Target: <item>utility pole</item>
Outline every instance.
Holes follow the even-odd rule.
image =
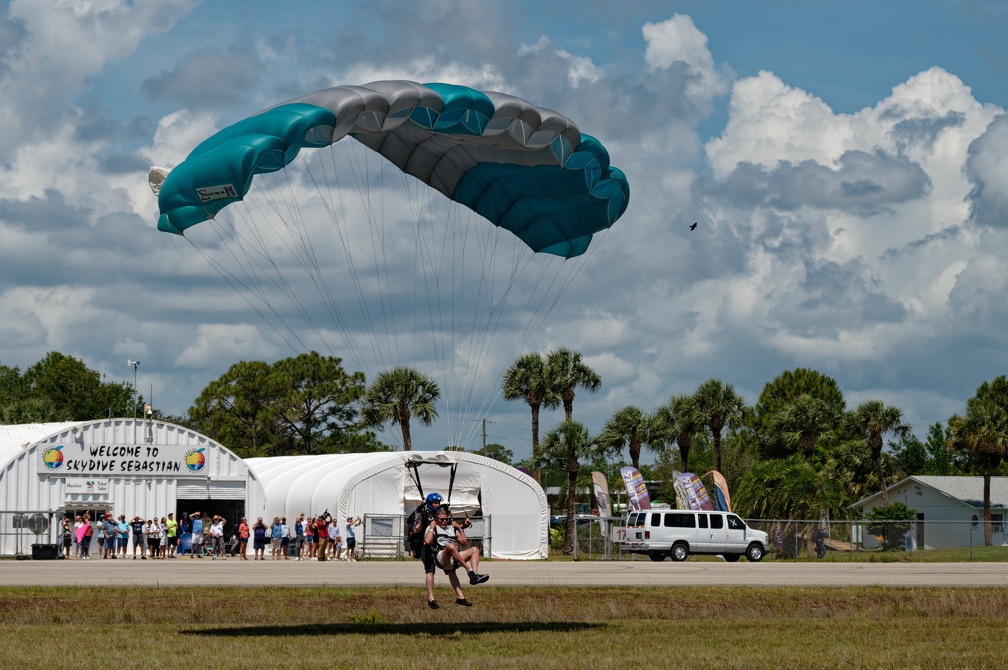
[[[482,445],[484,452],[487,445],[487,423],[493,424],[496,422],[490,421],[483,417],[482,422]]]
[[[137,428],[136,424],[137,416],[136,412],[138,399],[137,392],[137,369],[141,361],[135,361],[131,359],[128,359],[128,365],[133,367],[134,373],[134,384],[133,388],[134,392],[134,400],[133,404],[134,408],[134,438],[133,443],[137,444]]]

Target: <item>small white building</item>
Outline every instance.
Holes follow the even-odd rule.
[[[0,425],[0,556],[25,552],[25,514],[30,518],[31,543],[55,543],[54,524],[65,514],[75,515],[89,512],[94,519],[105,513],[124,514],[128,521],[135,516],[150,519],[196,511],[223,515],[228,521],[226,532],[230,533],[241,517],[263,514],[265,496],[258,479],[239,456],[209,438],[184,427],[155,420],[105,419],[94,421],[9,425]]]
[[[983,494],[983,478],[978,476],[910,476],[887,488],[889,504],[900,502],[916,512],[916,520],[909,535],[915,549],[947,548],[984,545],[984,534],[982,524]],[[991,477],[991,514],[994,545],[1007,545],[1008,541],[1004,529],[1005,514],[1008,509],[1008,477]],[[883,505],[881,493],[876,493],[857,502],[851,507],[863,513]]]
[[[339,522],[345,538],[345,522],[348,517],[362,517],[366,524],[355,532],[360,553],[372,556],[388,556],[402,549],[405,518],[415,510],[423,498],[415,480],[417,475],[424,495],[436,492],[449,499],[453,515],[471,514],[476,522],[470,536],[481,539],[485,552],[493,557],[523,560],[547,558],[549,510],[545,493],[535,480],[517,469],[490,458],[466,452],[421,452],[415,451],[250,458],[245,461],[262,483],[266,498],[264,521],[269,524],[275,516],[285,517],[291,525],[299,514],[320,515],[327,511]]]

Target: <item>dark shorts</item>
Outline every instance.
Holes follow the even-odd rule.
[[[436,570],[435,553],[431,547],[425,545],[421,551],[421,557],[423,564],[425,573],[427,574],[434,573]]]
[[[254,550],[264,550],[265,546],[265,540],[257,538],[254,541]]]
[[[347,550],[348,549],[354,549],[356,545],[356,541],[355,538],[347,538],[346,543]]]
[[[133,543],[135,547],[143,547],[145,544],[144,534],[133,534]]]
[[[116,541],[114,537],[108,537],[110,538],[105,538],[104,543],[106,549],[114,549],[116,545],[115,543]]]
[[[168,539],[168,544],[172,547],[176,547],[178,544],[178,537],[176,536],[170,536]]]
[[[286,547],[289,546],[289,539],[288,537],[284,537],[283,539],[282,537],[281,543],[282,547]]]
[[[117,537],[117,548],[126,548],[128,545],[128,537]]]

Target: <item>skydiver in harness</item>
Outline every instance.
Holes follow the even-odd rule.
[[[456,594],[456,603],[467,607],[472,605],[465,597],[455,570],[460,566],[466,569],[471,586],[488,581],[489,576],[477,572],[481,552],[477,546],[469,546],[462,525],[452,519],[447,509],[439,506],[435,513],[435,517],[427,529],[424,540],[429,554],[433,555],[434,565],[446,573]],[[438,606],[433,597],[433,568],[427,573],[429,606],[435,610]],[[425,573],[428,567],[425,559]]]
[[[434,574],[438,566],[438,556],[442,550],[438,548],[435,536],[429,536],[430,530],[438,525],[436,519],[439,511],[443,512],[450,523],[445,523],[443,534],[446,539],[450,535],[457,553],[459,543],[463,546],[469,544],[463,530],[473,524],[467,516],[461,525],[453,521],[441,495],[435,492],[424,497],[419,469],[421,464],[431,464],[417,461],[407,462],[407,469],[412,478],[423,501],[408,519],[406,537],[407,544],[412,555],[422,560],[425,572],[425,582],[429,608],[434,609],[440,608],[434,596]],[[490,577],[474,573],[479,561],[478,548],[472,546],[461,553],[469,557],[476,551],[475,565],[466,566],[472,584],[483,583]],[[463,606],[472,606],[461,590],[458,578],[455,573],[456,564],[450,570],[442,567],[449,576],[449,580],[456,592],[456,603]],[[451,461],[434,464],[444,467],[450,467],[450,475],[448,495],[450,500],[457,464]],[[456,536],[455,527],[461,533],[461,537]],[[464,565],[468,558],[464,558],[460,564]],[[471,575],[477,574],[476,582]]]

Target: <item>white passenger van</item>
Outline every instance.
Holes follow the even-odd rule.
[[[749,528],[739,516],[729,512],[682,510],[655,510],[630,511],[625,528],[617,529],[626,533],[622,539],[624,550],[634,553],[646,554],[654,561],[662,561],[669,555],[675,561],[684,561],[691,553],[721,555],[729,562],[737,561],[743,554],[752,562],[760,561],[768,550],[768,533]]]

